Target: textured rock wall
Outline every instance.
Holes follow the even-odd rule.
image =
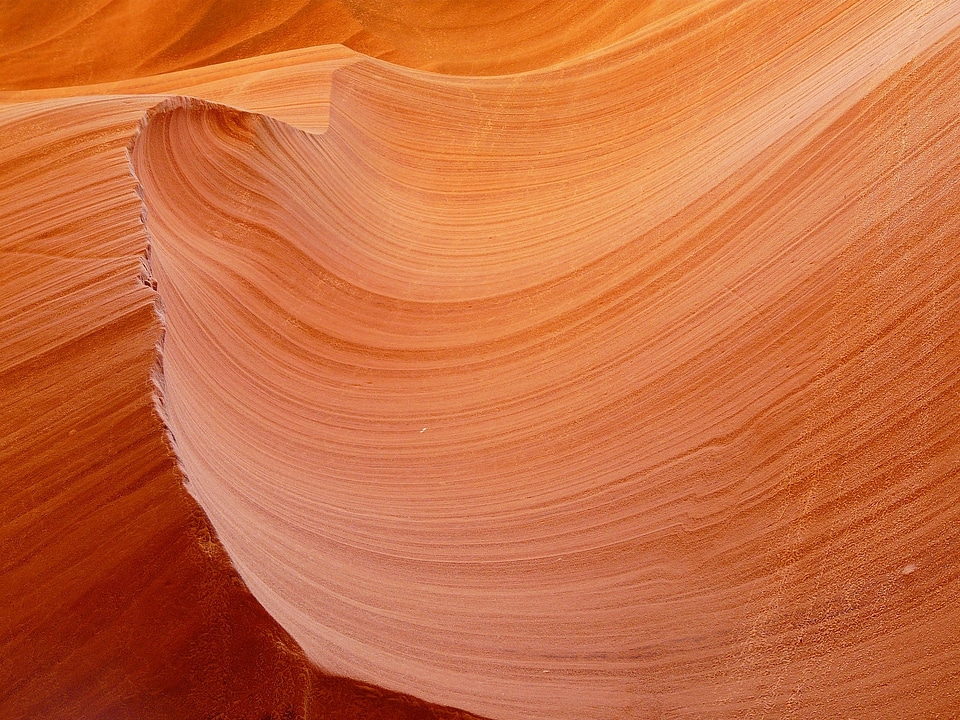
[[[118,8],[108,5],[71,30],[66,16],[0,27],[0,295],[0,480],[3,484],[0,706],[6,717],[461,717],[467,711],[495,718],[951,717],[960,707],[958,436],[960,429],[960,194],[960,5],[953,3],[743,3],[607,5],[592,13],[544,4],[505,9],[475,6],[341,7],[383,50],[314,47],[293,26],[363,49],[325,4],[327,25],[301,22],[316,6],[237,11],[224,26],[216,2],[198,17],[164,20],[190,32],[139,63],[118,52],[56,67],[48,57],[77,33],[98,49]]]

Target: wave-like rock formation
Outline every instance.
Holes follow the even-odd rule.
[[[152,25],[160,6],[140,5],[156,52],[141,62],[101,49],[119,8],[107,2],[91,17],[9,22],[0,70],[0,387],[3,576],[0,628],[0,708],[7,717],[466,717],[465,711],[496,718],[953,717],[960,705],[960,208],[960,2],[820,2],[793,9],[775,2],[611,3],[591,13],[550,2],[508,9],[439,3],[388,7],[344,3],[278,3],[272,16],[245,8],[217,35],[224,2]],[[89,69],[45,59],[64,45],[100,48]],[[380,44],[365,54],[347,15]]]
[[[277,626],[241,583],[203,513],[181,487],[181,476],[156,413],[151,379],[162,329],[155,311],[156,293],[141,280],[147,240],[140,219],[142,208],[126,149],[145,111],[160,99],[119,98],[0,106],[0,509],[0,717],[12,720],[46,718],[390,718],[461,718],[467,715],[317,672],[288,633]]]

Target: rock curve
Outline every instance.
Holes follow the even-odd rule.
[[[625,46],[577,65],[496,80],[445,79],[363,60],[335,71],[327,131],[313,136],[268,118],[203,104],[173,102],[151,116],[132,152],[153,239],[152,266],[168,319],[164,359],[165,409],[190,485],[251,591],[321,667],[495,717],[725,717],[753,712],[917,714],[921,689],[941,681],[959,646],[949,598],[957,584],[956,480],[957,382],[956,150],[958,32],[933,14],[920,26],[892,11],[837,19],[836,41],[819,47],[799,72],[793,56],[754,57],[756,80],[736,87],[716,116],[683,93],[671,106],[654,79],[639,87],[628,70],[659,51]],[[873,52],[849,64],[850,31]],[[922,700],[924,711],[952,708],[956,694]],[[898,659],[867,671],[863,655]],[[724,87],[725,67],[705,83]],[[766,83],[793,68],[793,82]],[[706,70],[693,55],[691,77]],[[622,134],[638,118],[643,132]]]

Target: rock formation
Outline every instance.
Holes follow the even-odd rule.
[[[0,633],[0,713],[5,717],[486,717],[499,719],[953,717],[960,705],[960,262],[960,3],[611,2],[590,13],[559,2],[496,7],[439,3],[278,2],[270,13],[213,0],[169,14],[153,1],[42,15],[37,3],[15,2],[0,33],[0,475],[3,491]],[[110,44],[122,16],[137,30]]]

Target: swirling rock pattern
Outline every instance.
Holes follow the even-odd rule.
[[[467,715],[316,672],[288,634],[278,627],[245,589],[202,512],[186,493],[155,409],[152,379],[161,327],[155,311],[156,297],[141,263],[148,242],[139,218],[142,208],[125,150],[145,111],[161,98],[122,98],[23,104],[0,107],[0,389],[0,486],[3,500],[0,524],[0,717],[7,718],[361,718],[463,718]]]
[[[12,400],[1,412],[11,487],[3,533],[21,550],[10,585],[65,582],[70,564],[43,546],[53,521],[102,525],[77,497],[136,467],[157,497],[180,503],[165,532],[214,559],[190,577],[228,582],[232,571],[202,517],[185,531],[186,498],[175,494],[176,463],[241,579],[279,628],[236,586],[200,606],[234,614],[244,631],[223,631],[223,616],[181,628],[182,643],[205,627],[220,627],[222,651],[268,657],[259,681],[287,692],[273,705],[242,674],[218,696],[196,683],[197,712],[323,713],[307,658],[324,671],[495,718],[793,717],[950,717],[960,709],[960,568],[960,402],[960,72],[960,3],[814,3],[789,12],[779,2],[714,3],[682,9],[668,3],[637,6],[611,26],[615,3],[576,24],[551,6],[521,12],[507,33],[499,10],[433,8],[399,22],[381,7],[351,11],[397,52],[380,59],[340,47],[302,49],[139,79],[135,71],[83,91],[12,81],[3,106],[10,237],[3,241],[3,370]],[[124,532],[142,532],[144,548],[164,537],[147,504],[129,509]],[[178,598],[176,592],[136,576],[143,597]],[[52,618],[16,605],[44,639]],[[76,453],[58,482],[32,458],[59,464]],[[389,712],[449,712],[397,699]],[[394,63],[448,71],[517,74],[487,77],[442,75]],[[88,575],[113,555],[90,544]],[[193,665],[231,671],[207,648]],[[32,636],[7,632],[12,659]],[[64,398],[75,384],[84,389],[74,411]],[[70,440],[78,423],[101,433]]]

